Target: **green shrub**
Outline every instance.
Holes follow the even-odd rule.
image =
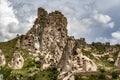
[[[102,73],[98,76],[98,80],[107,80],[106,75]]]
[[[90,75],[88,80],[98,80],[98,76],[95,75],[91,75],[91,77]]]
[[[12,69],[7,66],[3,67],[0,71],[0,74],[4,74],[3,75],[4,80],[8,80],[11,73]]]
[[[120,75],[116,72],[112,72],[112,74],[111,74],[113,79],[117,79],[119,76]]]
[[[33,76],[28,78],[30,79],[28,80],[57,80],[58,72],[56,68],[49,68],[49,69],[42,71],[40,71]]]
[[[83,80],[85,79],[81,78],[81,76],[76,75],[75,78],[75,80]]]
[[[105,71],[105,68],[103,67],[98,67],[98,70],[102,73],[106,72]]]

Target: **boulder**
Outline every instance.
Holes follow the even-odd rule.
[[[24,64],[24,60],[21,54],[19,53],[21,52],[15,51],[13,54],[13,56],[11,60],[8,64],[8,66],[12,68],[13,69],[21,69],[22,68]]]

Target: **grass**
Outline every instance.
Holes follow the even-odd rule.
[[[102,45],[94,45],[96,44],[93,45],[92,43],[91,48],[91,49],[99,52],[99,53],[103,53],[105,51],[105,47]]]
[[[93,60],[96,62],[99,61],[92,55],[93,54],[89,51],[82,50],[83,54],[84,55]]]
[[[106,68],[104,69],[109,69],[107,70],[111,69],[111,70],[115,68],[114,63],[108,61],[105,57],[101,57],[100,59],[100,63]]]
[[[15,46],[17,42],[18,38],[18,37],[15,38],[9,41],[5,42],[0,42],[0,50],[1,48],[4,54],[5,54],[6,60],[7,62],[11,60],[13,53],[16,49]]]
[[[49,68],[49,69],[42,71],[40,71],[32,77],[33,79],[31,80],[56,80],[59,73],[56,68]]]
[[[56,69],[57,68],[50,68],[46,70],[40,71],[41,64],[38,60],[38,62],[35,62],[35,60],[33,60],[29,54],[29,51],[26,49],[21,49],[23,48],[16,49],[15,46],[19,37],[17,37],[9,41],[5,42],[0,42],[0,49],[2,49],[2,50],[5,55],[7,63],[10,61],[14,52],[14,51],[18,50],[17,51],[21,52],[21,54],[25,60],[23,68],[18,70],[14,70],[10,68],[7,66],[3,67],[0,71],[0,73],[4,75],[5,79],[6,80],[10,80],[14,79],[16,80],[17,76],[18,78],[19,76],[20,80],[56,80],[57,77],[59,73]],[[83,51],[83,55],[84,55],[95,61],[96,63],[100,63],[104,65],[104,67],[114,69],[114,67],[115,67],[113,63],[110,63],[107,59],[107,57],[101,57],[99,62],[92,54],[91,52],[93,49],[95,51],[99,51],[101,53],[105,51],[105,48],[101,45],[91,45],[92,50],[91,49],[91,51],[87,51],[83,50],[82,53]],[[91,76],[86,80],[98,80],[98,78],[104,78],[104,75],[99,75],[101,76]],[[117,59],[118,53],[113,53],[113,58],[115,61],[116,57]],[[84,80],[80,77],[76,77],[76,79],[74,80]],[[41,59],[44,57],[40,56],[40,60]],[[30,76],[30,74],[31,74],[34,73],[34,75]],[[35,69],[37,69],[35,68],[40,69],[36,71]],[[116,75],[112,75],[115,76],[116,78]],[[54,53],[54,50],[53,51]]]

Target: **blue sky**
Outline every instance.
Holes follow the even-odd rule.
[[[85,37],[87,42],[89,43],[98,41],[107,42],[111,42],[111,44],[113,44],[120,43],[120,0],[0,0],[0,41],[6,41],[15,37],[17,33],[18,34],[24,34],[31,28],[36,17],[37,9],[38,7],[42,7],[46,9],[49,12],[57,10],[61,11],[67,18],[68,22],[68,27],[67,25],[68,30],[68,34],[71,36],[75,36],[75,38],[78,38]]]

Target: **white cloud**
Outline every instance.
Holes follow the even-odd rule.
[[[105,11],[114,7],[120,5],[120,0],[95,0],[96,2],[97,7],[101,10],[105,10]]]
[[[71,0],[52,0],[54,1],[46,0],[28,0],[30,1],[24,0],[0,0],[0,41],[7,40],[13,38],[17,33],[22,34],[26,33],[32,26],[36,16],[37,10],[38,7],[42,7],[46,9],[49,12],[56,10],[58,10],[62,12],[67,18],[68,22],[68,29],[69,35],[73,35],[78,38],[81,37],[80,35],[87,38],[92,36],[93,39],[94,40],[95,40],[95,36],[94,38],[91,34],[93,34],[93,31],[97,36],[96,32],[97,33],[98,25],[102,27],[98,28],[101,29],[99,32],[105,30],[113,28],[116,28],[115,21],[114,23],[113,18],[112,16],[107,14],[107,9],[108,10],[114,6],[118,5],[120,2],[120,0],[111,1],[107,0],[75,0],[77,1]],[[113,39],[119,41],[114,36],[112,40],[105,38],[103,40],[113,41]],[[87,8],[84,7],[88,6],[87,7]],[[97,29],[92,29],[95,28]],[[100,36],[102,37],[101,34]],[[106,14],[104,14],[105,12]],[[109,34],[111,34],[110,32]],[[105,4],[107,5],[104,5]]]
[[[2,24],[6,26],[10,23],[14,23],[13,22],[18,24],[18,20],[16,18],[14,14],[13,8],[11,7],[9,2],[7,1],[9,0],[1,0],[0,3],[0,21],[1,23],[0,24]]]
[[[113,22],[111,17],[108,15],[100,13],[99,14],[97,10],[93,15],[93,19],[100,24],[104,25],[103,26],[103,27],[114,28],[114,22]]]
[[[113,38],[119,39],[120,41],[120,31],[116,31],[118,32],[114,32],[111,34]]]
[[[101,42],[105,43],[106,42],[110,42],[110,39],[109,39],[105,37],[100,37],[96,38],[95,42]]]
[[[115,24],[114,22],[110,22],[109,24],[108,22],[108,26],[111,28],[114,28]]]
[[[68,22],[68,24],[69,28],[68,26],[69,30],[69,35],[75,36],[76,38],[80,37],[78,36],[82,34],[86,34],[90,33],[91,30],[90,25],[92,25],[93,24],[91,20],[91,19],[88,18],[80,20],[76,20],[78,19],[74,17],[75,18],[72,18],[68,19],[69,24]]]
[[[120,31],[116,31],[116,32],[111,33],[112,38],[101,37],[97,38],[96,37],[96,41],[101,42],[111,42],[111,44],[118,44],[119,43],[120,45]]]
[[[1,36],[0,40],[2,41],[13,38],[14,33],[12,36],[12,33],[9,32],[9,30],[10,28],[12,32],[13,31],[13,30],[18,28],[17,24],[19,24],[19,23],[16,17],[15,16],[13,9],[10,5],[11,3],[7,0],[1,0],[0,3],[0,38]],[[16,25],[13,29],[12,27],[13,26]],[[10,25],[12,24],[12,26],[9,26]]]
[[[109,22],[110,20],[111,22],[111,17],[110,17],[107,15],[100,14],[96,14],[95,16],[94,14],[94,19],[99,22],[105,24]]]

